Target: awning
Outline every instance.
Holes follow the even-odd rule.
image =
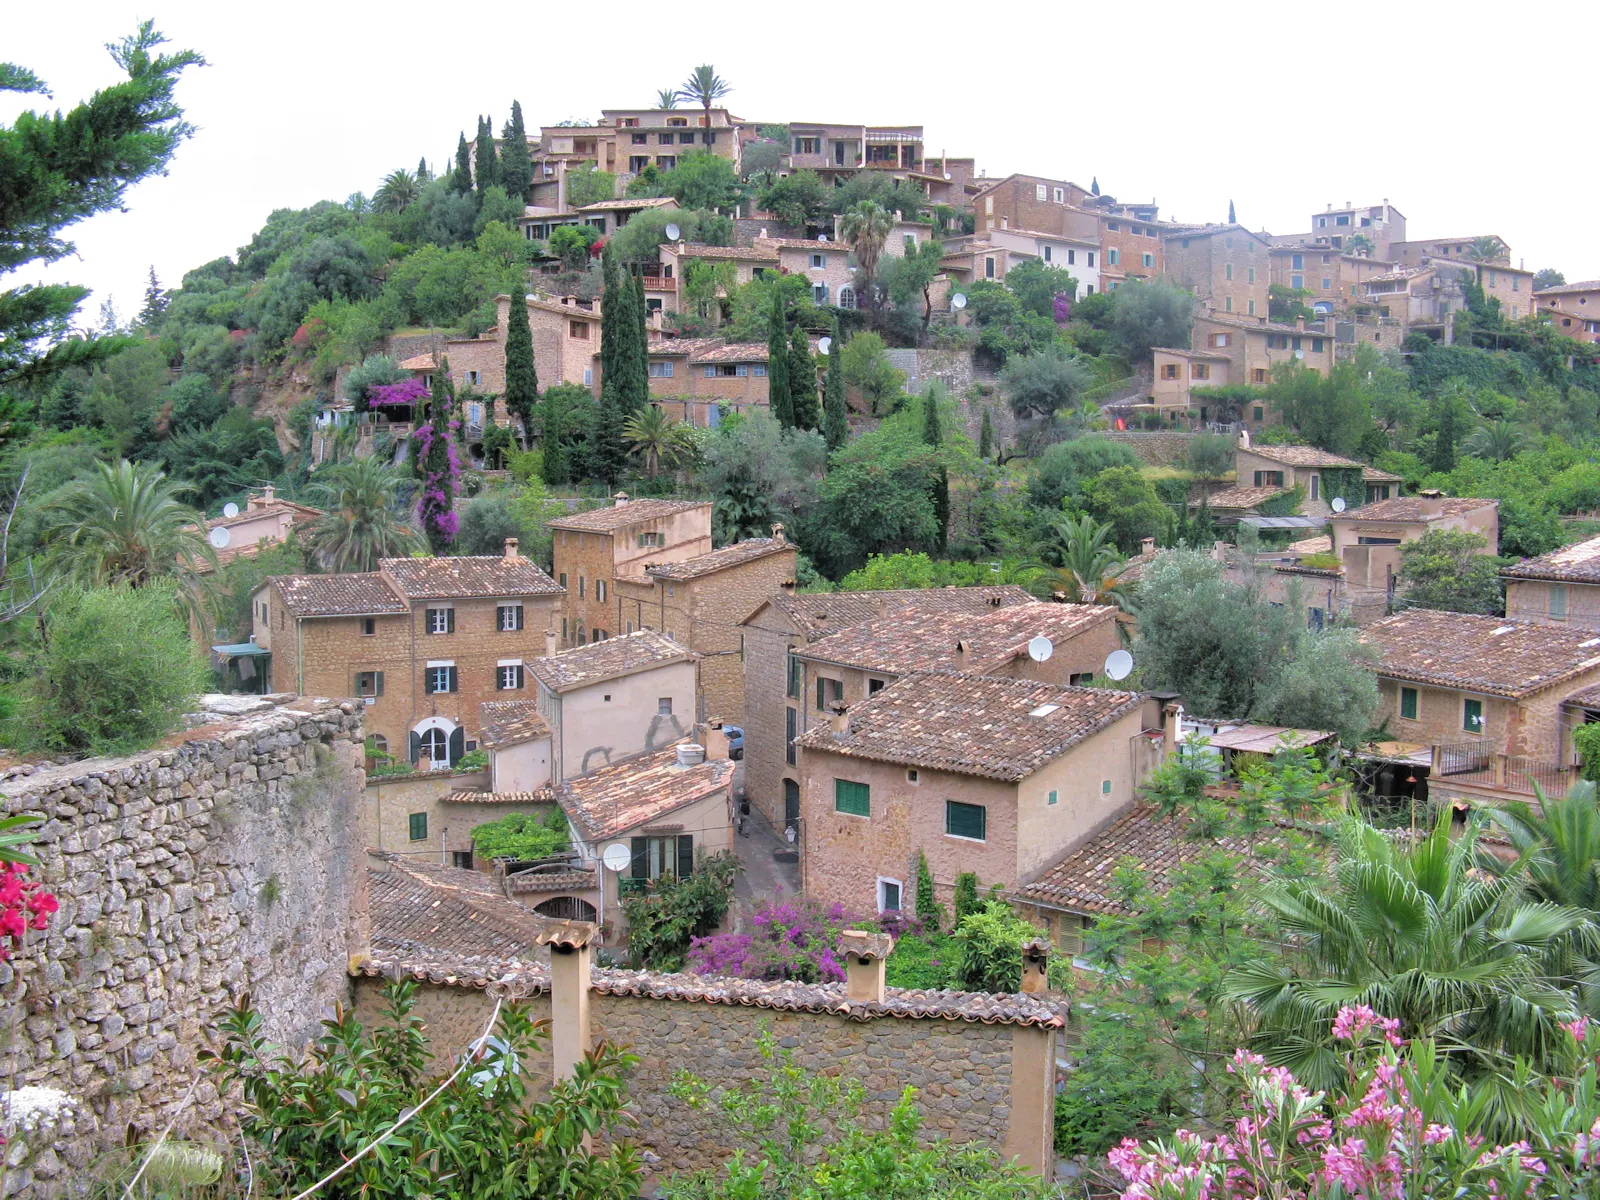
[[[1210,735],[1209,743],[1212,748],[1271,754],[1284,748],[1286,744],[1296,748],[1303,748],[1331,740],[1336,736],[1334,732],[1283,727],[1246,724],[1218,731]]]
[[[216,645],[211,647],[213,652],[225,657],[244,657],[265,656],[271,653],[268,649],[252,642],[247,643]]]
[[[1306,516],[1245,516],[1238,519],[1240,523],[1262,529],[1319,529],[1328,523],[1326,518]]]

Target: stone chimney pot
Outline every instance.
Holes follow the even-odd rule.
[[[1027,994],[1042,994],[1048,991],[1048,967],[1050,952],[1050,944],[1043,938],[1035,938],[1024,942],[1021,948],[1023,960],[1021,991]]]
[[[850,929],[840,935],[839,949],[846,959],[846,994],[851,1001],[880,1004],[884,1002],[886,985],[886,961],[893,949],[894,941],[890,935]]]
[[[516,537],[507,537],[504,542],[504,557],[508,560],[516,560],[520,559],[519,548],[519,539]]]

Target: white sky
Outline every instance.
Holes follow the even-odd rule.
[[[125,320],[138,309],[149,264],[170,287],[189,269],[241,247],[271,211],[375,190],[384,173],[426,157],[437,170],[483,111],[499,126],[518,97],[530,127],[644,103],[706,61],[734,86],[726,104],[745,119],[923,124],[926,150],[973,157],[992,178],[1018,171],[1091,182],[1124,199],[1156,200],[1168,219],[1223,220],[1231,198],[1244,225],[1300,233],[1326,204],[1393,202],[1407,217],[1410,238],[1498,233],[1530,270],[1554,265],[1571,281],[1600,277],[1600,230],[1593,213],[1600,168],[1591,154],[1600,5],[1591,0],[1323,5],[1270,3],[1010,4],[988,18],[970,4],[774,8],[765,3],[644,4],[621,0],[595,5],[293,2],[243,5],[167,0],[153,16],[175,46],[199,49],[212,66],[187,73],[178,95],[200,132],[179,150],[170,174],[134,189],[126,213],[105,214],[70,230],[80,257],[5,280],[66,279],[94,287],[86,318],[109,292]],[[116,78],[102,44],[132,31],[138,10],[97,0],[14,6],[1,56],[35,69],[65,108]],[[0,121],[44,100],[0,94]],[[802,13],[815,38],[789,31]]]

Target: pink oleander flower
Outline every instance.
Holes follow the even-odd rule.
[[[1391,1046],[1402,1046],[1405,1042],[1397,1035],[1401,1023],[1396,1019],[1382,1017],[1367,1005],[1343,1006],[1333,1021],[1332,1032],[1334,1038],[1356,1042],[1370,1032],[1378,1032]]]
[[[1581,1015],[1573,1021],[1560,1023],[1560,1027],[1571,1035],[1577,1043],[1583,1043],[1586,1038],[1588,1023],[1588,1018]]]

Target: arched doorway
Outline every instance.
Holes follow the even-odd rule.
[[[578,897],[568,896],[558,896],[542,902],[535,906],[534,912],[555,919],[594,922],[597,916],[596,908],[588,902]]]
[[[419,722],[410,733],[410,761],[422,770],[443,770],[454,766],[465,752],[464,730],[445,717],[432,717]]]

